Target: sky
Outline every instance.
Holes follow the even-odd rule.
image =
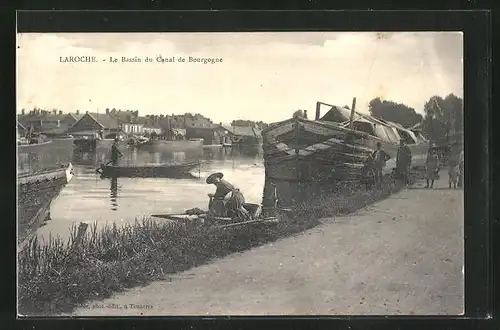
[[[266,32],[262,33],[85,33],[17,34],[17,112],[35,107],[73,112],[80,111],[103,112],[108,108],[139,110],[140,114],[200,113],[218,122],[228,122],[234,119],[260,120],[270,122],[289,119],[296,110],[308,110],[309,116],[313,118],[317,101],[340,106],[351,105],[353,96],[357,98],[356,110],[367,113],[368,102],[376,97],[406,104],[422,114],[425,102],[433,95],[447,96],[450,92],[463,98],[463,38],[461,32],[406,32],[384,33],[355,32]],[[60,60],[70,56],[96,56],[97,63],[65,63]],[[200,58],[221,58],[223,62],[212,64],[188,62],[189,56]],[[162,63],[156,61],[159,54],[164,58],[184,58],[186,62]],[[140,63],[121,63],[122,56],[143,59]],[[118,62],[110,64],[110,57],[117,58]],[[144,62],[145,57],[151,58],[153,62]]]

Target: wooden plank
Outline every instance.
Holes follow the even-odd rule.
[[[153,214],[155,215],[151,215],[151,217],[166,219],[170,220],[185,221],[189,221],[194,220],[200,218],[200,216],[198,215],[178,214]]]
[[[220,229],[224,229],[234,227],[250,225],[261,224],[277,224],[279,221],[277,217],[270,217],[266,219],[248,220],[250,221],[238,222],[220,226],[214,226],[214,228]]]

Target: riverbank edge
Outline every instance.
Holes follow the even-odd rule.
[[[208,263],[216,259],[225,257],[231,254],[241,252],[303,232],[321,224],[320,218],[350,213],[383,199],[400,190],[403,186],[389,179],[385,181],[381,188],[335,200],[335,196],[326,197],[295,215],[293,219],[289,219],[273,227],[256,227],[214,231],[206,228],[177,223],[151,225],[154,220],[144,219],[141,225],[136,222],[135,235],[141,235],[149,231],[149,239],[142,245],[142,252],[132,254],[125,259],[104,261],[91,257],[87,251],[77,251],[70,263],[58,270],[48,268],[44,273],[31,277],[27,274],[19,275],[18,312],[24,316],[38,316],[68,313],[88,301],[98,301],[133,287],[146,285],[154,281],[167,279],[171,275]],[[30,262],[28,256],[19,261]],[[92,230],[93,235],[102,235]],[[21,282],[22,277],[29,280]]]

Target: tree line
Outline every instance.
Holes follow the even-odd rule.
[[[231,122],[231,126],[246,127],[256,127],[260,129],[264,129],[264,128],[268,127],[269,124],[262,121],[243,120],[239,119],[241,120],[234,120]]]
[[[407,128],[420,124],[423,133],[434,143],[447,143],[449,140],[449,134],[454,132],[463,132],[463,100],[452,93],[445,97],[437,96],[433,96],[424,104],[424,116],[420,115],[412,108],[404,104],[386,100],[382,100],[377,97],[369,102],[369,112],[373,117],[397,123]]]

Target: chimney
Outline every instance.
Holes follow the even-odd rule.
[[[86,111],[86,114],[89,114],[89,111]]]
[[[57,110],[55,109],[53,109],[53,114],[56,115],[57,115]]]
[[[320,104],[321,106],[320,102],[317,102],[316,107],[316,111],[315,120],[319,120],[320,118]]]
[[[79,115],[79,110],[77,108],[76,112],[76,115]]]
[[[22,115],[25,115],[25,109],[22,109],[21,112]]]
[[[307,119],[308,119],[307,112],[307,110],[305,110],[303,111],[304,115],[304,118]]]
[[[109,115],[109,108],[106,108],[106,114]]]

